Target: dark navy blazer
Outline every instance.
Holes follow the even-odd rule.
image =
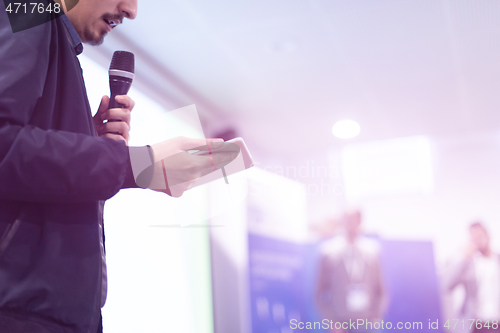
[[[2,1],[0,10],[0,331],[19,332],[96,332],[99,317],[102,275],[99,239],[99,224],[102,220],[101,201],[111,197],[122,188],[135,187],[129,159],[129,151],[124,142],[96,136],[81,69],[77,54],[83,50],[76,31],[67,28],[64,16],[29,29],[13,33]]]

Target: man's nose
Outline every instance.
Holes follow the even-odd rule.
[[[118,6],[119,12],[123,14],[123,16],[129,19],[135,19],[135,18],[137,14],[137,0],[122,0],[119,4],[119,8]]]

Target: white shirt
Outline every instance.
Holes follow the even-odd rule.
[[[488,258],[482,255],[474,256],[474,268],[477,286],[477,310],[476,314],[479,320],[496,320],[500,319],[500,261],[497,255],[490,255]]]

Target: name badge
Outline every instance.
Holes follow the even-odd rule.
[[[351,312],[360,312],[365,311],[369,308],[370,302],[370,297],[366,286],[360,285],[352,285],[347,288],[346,300],[347,310]]]

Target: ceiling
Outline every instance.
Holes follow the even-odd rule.
[[[167,110],[195,103],[205,119],[209,136],[232,125],[236,128],[258,160],[291,163],[302,156],[315,156],[346,143],[422,134],[431,135],[456,135],[478,131],[500,129],[500,2],[496,0],[293,0],[139,0],[139,12],[136,21],[127,21],[109,36],[98,52],[102,55],[119,48],[129,49],[137,55],[137,77],[142,77],[142,86],[164,101]],[[357,138],[345,141],[332,137],[331,128],[335,121],[347,118],[355,120],[361,125],[361,133]]]

